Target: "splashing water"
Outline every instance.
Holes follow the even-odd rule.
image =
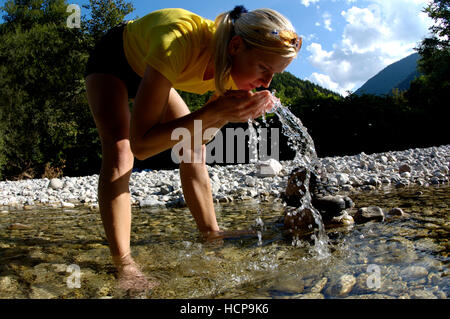
[[[309,189],[309,183],[312,172],[318,175],[317,167],[321,167],[317,156],[314,143],[306,128],[298,118],[286,107],[282,105],[279,99],[275,97],[275,90],[272,95],[275,106],[270,112],[277,115],[282,125],[282,132],[288,139],[288,144],[296,153],[294,160],[294,166],[300,166],[306,168],[306,177],[304,184],[306,191],[301,200],[301,205],[298,210],[308,209],[312,212],[315,222],[319,228],[311,237],[315,243],[314,248],[320,259],[329,257],[330,253],[328,247],[329,239],[326,234],[324,225],[320,213],[313,207],[311,202],[312,198]],[[255,129],[251,120],[248,121],[250,136],[249,143],[253,157],[253,162],[259,158],[256,150],[256,145],[258,138]],[[294,237],[292,244],[297,245],[299,241],[298,237]],[[267,126],[265,115],[262,116],[263,122]]]

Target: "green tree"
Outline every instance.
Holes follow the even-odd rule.
[[[429,37],[424,39],[421,44],[417,49],[421,56],[419,63],[419,66],[429,84],[437,89],[448,90],[449,86],[450,68],[450,46],[449,42],[450,36],[450,1],[446,0],[434,0],[425,8],[424,12],[428,13],[429,17],[433,19],[435,23],[430,28],[432,35]]]
[[[106,31],[120,23],[124,20],[125,16],[134,11],[134,8],[132,4],[123,0],[90,0],[88,5],[82,6],[90,11],[92,17],[89,19],[84,18],[84,24],[87,31],[92,37],[94,42],[98,41],[99,39]]]
[[[95,127],[86,98],[83,72],[94,36],[86,31],[86,24],[80,29],[67,27],[67,2],[62,0],[8,0],[2,8],[4,22],[0,27],[0,178],[14,178],[28,172],[31,177],[42,174],[47,166],[63,168],[66,175],[76,175],[97,172],[100,161],[100,145]],[[122,1],[91,1],[97,9],[95,16],[97,20],[88,23],[95,30],[99,30],[105,26],[95,27],[95,21],[99,23],[112,22],[116,17],[125,16],[129,11],[121,11]],[[106,9],[106,4],[110,4],[115,10]],[[101,4],[105,11],[98,9]]]

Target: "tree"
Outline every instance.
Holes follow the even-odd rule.
[[[8,0],[2,8],[4,21],[0,26],[0,128],[0,178],[12,178],[23,175],[26,171],[30,177],[38,176],[43,173],[48,166],[64,169],[65,175],[82,175],[97,172],[100,164],[100,146],[94,122],[92,118],[86,98],[83,74],[89,50],[93,43],[93,35],[86,32],[86,25],[80,29],[67,27],[67,18],[70,13],[66,12],[68,4],[63,0]],[[95,23],[112,23],[127,14],[129,10],[122,11],[120,6],[131,7],[122,1],[91,1],[91,5],[95,9],[94,20],[89,22],[89,27],[93,30],[102,30],[106,25],[95,26]]]
[[[422,58],[419,62],[420,69],[432,86],[436,86],[436,88],[448,89],[450,72],[450,46],[449,42],[450,34],[450,1],[446,0],[435,0],[430,3],[424,11],[436,22],[430,28],[432,36],[424,39],[421,44],[417,49]]]
[[[85,28],[92,37],[95,42],[108,30],[120,23],[124,20],[125,16],[134,11],[134,8],[132,4],[123,0],[89,0],[90,4],[82,6],[91,11],[91,19],[84,19]]]

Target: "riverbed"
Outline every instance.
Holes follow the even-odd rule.
[[[216,203],[216,213],[220,228],[231,232],[222,240],[206,242],[200,237],[187,207],[133,207],[131,242],[133,255],[145,274],[156,278],[161,284],[144,295],[133,296],[116,288],[116,279],[98,209],[84,206],[50,208],[40,207],[5,210],[0,213],[0,298],[246,298],[359,298],[406,298],[447,298],[450,286],[449,275],[450,185],[442,185],[395,187],[381,188],[373,190],[346,192],[355,202],[354,210],[375,204],[385,210],[400,207],[408,216],[387,219],[382,222],[372,222],[328,229],[330,256],[325,258],[317,254],[313,241],[307,237],[294,242],[282,225],[283,203],[276,198],[251,199],[228,203]]]

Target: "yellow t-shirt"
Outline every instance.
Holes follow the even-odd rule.
[[[183,9],[162,9],[148,14],[142,18],[128,22],[123,35],[125,55],[131,67],[139,76],[143,77],[147,65],[151,66],[167,78],[172,84],[174,88],[184,91],[201,94],[216,90],[214,79],[204,81],[203,77],[209,61],[213,55],[212,41],[215,30],[214,22]],[[231,77],[227,86],[231,89],[237,89]]]

